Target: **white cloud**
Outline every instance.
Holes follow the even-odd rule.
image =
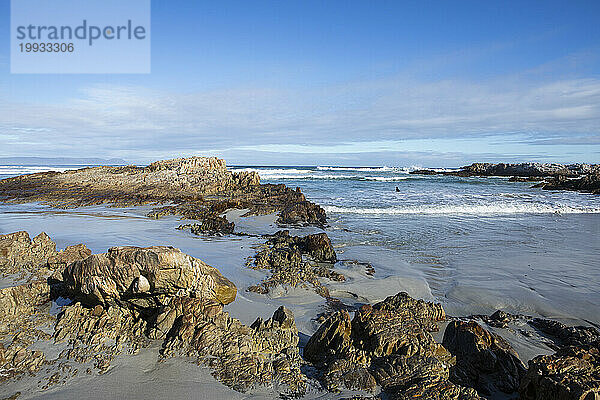
[[[131,159],[145,159],[180,153],[193,154],[213,149],[217,152],[225,152],[229,149],[248,150],[310,151],[317,152],[317,146],[353,146],[347,152],[367,142],[385,143],[370,151],[386,151],[385,141],[397,143],[407,140],[493,137],[501,142],[503,135],[518,135],[526,142],[567,139],[571,135],[593,138],[592,143],[600,136],[600,79],[579,79],[536,82],[508,77],[479,83],[459,81],[418,82],[399,78],[326,87],[318,89],[290,90],[263,88],[248,88],[188,93],[165,92],[138,87],[97,86],[86,88],[79,96],[61,104],[16,103],[5,99],[0,101],[0,156],[28,155],[49,156],[55,154],[79,156],[123,157]],[[439,143],[431,151],[443,152],[443,142]],[[389,151],[403,150],[392,146]],[[414,142],[409,151],[416,151]]]

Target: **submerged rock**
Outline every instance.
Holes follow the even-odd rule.
[[[327,319],[310,339],[304,350],[305,358],[314,363],[322,370],[322,381],[329,391],[334,391],[343,388],[355,390],[373,390],[377,384],[393,399],[423,398],[432,399],[479,399],[477,393],[472,389],[458,386],[448,380],[452,357],[444,347],[434,341],[431,332],[439,330],[438,321],[445,320],[445,313],[440,305],[413,299],[405,293],[400,293],[372,306],[368,305],[362,306],[351,321],[347,311],[339,311]]]
[[[463,386],[473,387],[480,393],[488,395],[499,390],[505,393],[512,393],[518,390],[520,381],[526,371],[525,365],[520,360],[515,350],[501,337],[486,330],[474,321],[451,321],[444,332],[443,345],[456,359],[456,365],[451,368],[451,380]]]
[[[562,348],[553,355],[538,356],[529,362],[529,369],[520,386],[520,398],[524,400],[595,400],[600,398],[600,341],[580,346],[567,346]]]

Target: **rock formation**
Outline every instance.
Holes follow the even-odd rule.
[[[345,279],[343,275],[337,273],[329,268],[338,260],[330,240],[325,233],[314,234],[302,237],[292,236],[286,231],[279,231],[270,237],[265,246],[248,262],[248,267],[256,269],[270,269],[271,275],[259,285],[248,287],[249,291],[266,294],[273,288],[277,286],[303,287],[312,286],[316,292],[325,297],[329,297],[329,293],[326,287],[319,281],[319,277],[325,277],[332,280],[341,281]]]
[[[48,235],[42,234],[31,241],[25,231],[0,236],[1,271],[13,273],[26,269],[32,278],[27,283],[0,290],[0,354],[1,381],[15,378],[24,373],[34,373],[44,366],[58,362],[62,366],[47,380],[44,389],[77,373],[64,360],[93,364],[98,373],[107,372],[114,357],[124,352],[135,353],[155,340],[163,341],[162,355],[166,357],[178,354],[197,357],[199,363],[210,366],[216,378],[237,390],[245,391],[253,386],[276,383],[284,384],[288,393],[301,394],[305,389],[305,378],[300,369],[301,361],[298,348],[298,333],[292,312],[282,307],[266,322],[259,318],[249,327],[230,317],[223,309],[223,305],[232,302],[236,296],[237,288],[214,268],[171,247],[158,246],[145,248],[129,247],[116,247],[103,254],[93,254],[83,245],[71,246],[59,253]],[[63,347],[57,360],[48,361],[43,352],[28,348],[36,341],[51,339]],[[48,313],[51,300],[59,296],[68,297],[74,302],[64,306],[57,318]]]
[[[438,321],[445,320],[445,313],[440,305],[413,299],[405,293],[400,293],[372,306],[366,305],[357,311],[352,321],[347,311],[341,311],[330,316],[309,340],[304,350],[305,358],[314,363],[322,370],[321,379],[326,388],[333,391],[343,388],[358,390],[373,390],[378,384],[391,399],[425,398],[430,399],[480,399],[475,390],[456,385],[449,380],[449,369],[453,362],[451,354],[433,339],[431,332],[439,330]]]
[[[600,342],[596,342],[580,346],[567,346],[560,349],[553,355],[539,356],[530,361],[528,371],[521,383],[520,392],[520,398],[524,400],[595,400],[600,398]]]
[[[524,376],[526,369],[513,348],[501,337],[486,330],[474,321],[451,321],[444,332],[443,345],[450,353],[456,357],[456,365],[451,368],[451,379],[454,383],[474,388],[481,394],[489,395],[499,390],[505,393],[512,393],[518,390],[521,378]]]
[[[180,215],[190,218],[204,220],[209,217],[215,218],[228,209],[233,208],[248,209],[250,214],[260,214],[280,212],[278,223],[294,225],[324,225],[327,219],[322,208],[306,200],[300,189],[292,190],[283,185],[261,185],[258,173],[245,171],[234,173],[228,170],[223,160],[212,157],[193,157],[155,162],[145,167],[131,166],[113,167],[105,166],[58,172],[45,172],[19,176],[0,180],[0,201],[11,202],[42,202],[56,207],[67,208],[103,204],[126,206],[173,203],[159,208],[149,214],[155,218],[169,214]]]
[[[476,176],[508,176],[511,181],[526,182],[541,182],[534,186],[549,190],[570,190],[600,194],[600,164],[570,164],[566,165],[551,163],[528,163],[512,164],[500,163],[496,164],[490,163],[474,163],[454,171],[437,171],[429,169],[411,171],[410,174],[432,175],[439,174],[465,177]]]

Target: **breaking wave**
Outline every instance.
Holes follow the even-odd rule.
[[[383,215],[418,214],[429,215],[499,215],[522,214],[593,214],[600,213],[600,208],[594,208],[576,207],[555,205],[553,206],[537,204],[504,204],[479,205],[428,205],[401,207],[379,208],[350,207],[328,206],[322,207],[328,212],[333,213]]]

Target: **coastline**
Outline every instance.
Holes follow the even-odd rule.
[[[182,247],[185,253],[198,257],[209,264],[216,266],[226,277],[233,278],[238,289],[237,300],[224,307],[235,317],[240,319],[243,324],[250,325],[258,314],[266,319],[282,304],[293,309],[296,324],[300,333],[300,348],[307,344],[309,336],[315,332],[319,326],[319,322],[328,321],[327,315],[335,319],[344,313],[327,307],[327,296],[320,296],[310,289],[305,288],[281,291],[264,296],[254,293],[248,293],[243,289],[265,276],[264,271],[258,271],[246,270],[244,278],[239,279],[240,260],[246,259],[254,254],[254,249],[249,248],[262,242],[266,238],[236,236],[233,241],[227,237],[211,239],[204,248],[214,247],[216,242],[221,248],[217,250],[200,250],[194,246],[179,246],[175,243],[162,243]],[[247,191],[254,192],[247,185],[245,189],[237,192],[239,196],[243,196],[245,203],[233,202],[229,199],[225,206],[221,198],[214,204],[210,198],[209,208],[217,203],[217,208],[213,210],[217,215],[210,214],[210,218],[224,218],[234,224],[242,232],[254,235],[274,234],[279,228],[276,223],[282,219],[276,219],[272,213],[265,213],[270,207],[278,207],[278,211],[291,208],[295,211],[287,214],[294,216],[296,226],[312,223],[317,226],[322,227],[322,220],[318,217],[322,214],[314,214],[297,209],[297,204],[305,205],[306,198],[291,204],[275,202],[275,205],[260,203],[260,197],[249,196]],[[411,282],[409,277],[403,275],[393,282],[387,282],[380,280],[379,285],[368,286],[373,280],[369,277],[368,268],[360,263],[352,264],[353,260],[345,260],[351,262],[343,268],[331,266],[332,270],[344,274],[349,278],[349,282],[330,282],[325,279],[327,286],[334,289],[331,293],[332,297],[337,297],[344,301],[355,297],[355,304],[346,304],[351,311],[360,311],[360,308],[351,308],[368,303],[376,303],[401,291],[400,286],[404,285],[404,290],[413,291],[413,297],[433,299],[427,295],[425,287],[419,289],[419,279]],[[136,198],[127,200],[121,193],[115,196],[84,201],[80,198],[67,196],[70,207],[74,204],[91,206],[100,204],[109,203],[114,199],[125,200],[129,205],[137,207],[141,204],[152,204],[174,200],[173,198],[165,197]],[[167,215],[158,221],[154,221],[139,217],[144,216],[137,211],[137,217],[145,224],[161,224],[166,233],[164,237],[183,238],[194,237],[192,233],[185,231],[175,231],[176,226],[189,222],[184,220],[178,221],[176,217]],[[506,336],[505,328],[514,323],[520,330],[525,326],[530,326],[532,318],[524,317],[507,317],[499,322],[492,318],[479,316],[475,319],[494,332],[502,331]],[[33,199],[37,201],[51,201],[53,205],[67,206],[57,195],[45,198],[38,194],[32,196],[26,191],[22,191],[26,196],[20,199],[12,193],[13,199],[19,203],[26,199]],[[165,214],[174,214],[184,217],[199,217],[202,224],[208,219],[206,214],[197,212],[199,208],[194,208],[192,214],[184,212],[188,209],[177,208],[171,209]],[[304,227],[290,228],[292,234],[305,236],[316,228]],[[475,399],[477,394],[461,389],[450,398],[465,398],[460,396],[470,396]],[[445,377],[446,372],[437,373],[432,390],[441,382],[446,382]],[[231,211],[226,214],[222,214],[228,209],[227,205],[233,205],[244,209],[244,212]],[[326,371],[331,367],[333,361],[320,361],[316,360],[315,365],[321,362],[326,362],[319,369]],[[315,321],[318,307],[322,307],[325,312],[321,321]],[[108,250],[106,245],[97,249],[90,244],[94,254]],[[385,389],[394,396],[404,396],[392,387]],[[523,339],[510,333],[513,346]],[[148,246],[154,243],[144,243],[144,240],[136,240],[135,246]],[[361,375],[353,378],[357,382],[364,382],[368,375]],[[364,370],[370,374],[373,369],[378,369],[367,363]],[[332,353],[335,357],[339,357],[343,352],[341,348]],[[381,388],[382,380],[378,378],[372,378],[377,381],[375,387]],[[115,245],[133,244],[135,243],[119,243],[118,236],[114,238]],[[246,210],[252,210],[247,205],[256,206],[255,212],[247,214]],[[219,233],[209,229],[205,229],[205,234],[212,234]],[[366,389],[373,389],[372,382],[361,388]],[[347,345],[346,351],[357,346],[357,344]],[[541,344],[550,342],[543,342],[544,338],[540,337],[533,340],[539,340]],[[279,188],[280,193],[288,193],[287,189]],[[350,293],[362,288],[364,293]],[[404,310],[407,306],[398,306],[397,310]],[[256,223],[248,223],[249,219],[254,219]],[[170,241],[184,243],[178,239]],[[253,217],[249,214],[260,214]],[[392,353],[401,350],[396,348]],[[548,355],[553,352],[549,348]],[[344,381],[339,375],[337,379]],[[208,205],[202,202],[202,207]],[[394,293],[384,293],[391,290]],[[130,235],[135,238],[133,231]],[[69,242],[70,246],[76,242]],[[81,206],[76,209],[81,211]],[[122,201],[116,203],[122,205]],[[513,392],[517,389],[513,386]],[[199,201],[194,199],[195,204]],[[506,327],[501,326],[506,323]]]

